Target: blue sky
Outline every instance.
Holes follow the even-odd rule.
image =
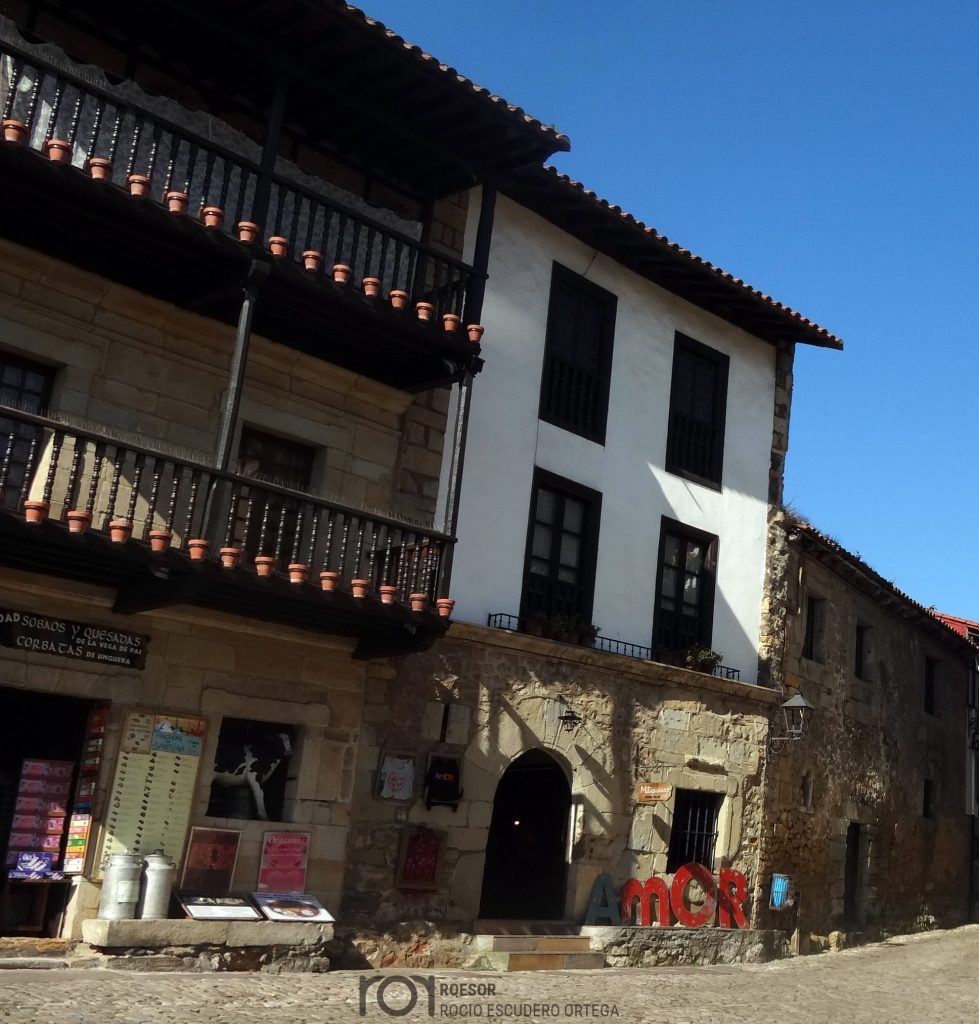
[[[675,240],[845,338],[846,352],[798,348],[786,498],[821,528],[924,604],[979,620],[974,537],[979,490],[970,453],[978,398],[979,339],[973,312],[979,292],[979,3],[950,0],[822,0],[812,5],[774,0],[621,0],[598,4],[574,0],[366,0],[365,11],[476,81],[570,135],[573,151],[553,159],[556,166]]]

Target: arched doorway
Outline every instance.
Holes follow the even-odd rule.
[[[571,789],[565,774],[554,758],[542,750],[536,749],[523,754],[509,766],[498,784],[486,851],[480,914],[483,919],[556,919],[563,917],[567,874],[566,851],[568,819],[571,803]]]

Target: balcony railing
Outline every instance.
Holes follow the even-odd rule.
[[[308,581],[326,589],[373,590],[386,604],[416,596],[416,606],[435,599],[447,536],[425,528],[322,499],[268,482],[226,472],[71,427],[38,415],[0,407],[0,508],[33,521],[49,520],[63,523],[71,533],[97,532],[121,545],[139,543],[159,552],[181,550],[192,559],[219,560],[229,570],[252,565],[261,576],[287,572],[294,583]]]
[[[405,291],[412,306],[420,300],[434,304],[434,320],[446,313],[462,314],[473,269],[281,175],[263,173],[259,163],[123,99],[86,78],[83,69],[59,66],[3,41],[0,45],[0,80],[7,89],[3,98],[4,139],[9,143],[18,141],[59,161],[87,170],[95,178],[111,182],[146,200],[185,210],[214,228],[245,239],[239,224],[255,225],[254,245],[268,245],[271,238],[283,239],[287,257],[320,274],[332,275],[335,263],[351,268],[351,279],[377,278],[382,292]]]
[[[565,641],[597,650],[628,657],[682,667],[687,667],[685,662],[677,653],[660,650],[604,636],[598,635],[594,639]],[[488,616],[487,624],[491,627],[534,635],[528,627],[528,620],[522,617],[505,613],[495,613]],[[740,682],[740,669],[717,664],[711,674],[716,677]],[[549,638],[561,641],[561,636]]]

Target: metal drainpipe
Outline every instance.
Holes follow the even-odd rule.
[[[453,445],[447,485],[448,494],[442,532],[454,537],[458,520],[469,419],[471,391],[474,373],[471,366],[466,366],[459,380],[459,390],[453,438]],[[474,248],[472,285],[468,291],[463,318],[464,324],[478,323],[482,313],[496,200],[496,187],[484,182],[482,189],[480,213]],[[448,596],[450,587],[455,544],[449,544],[443,557],[439,577],[438,596]]]

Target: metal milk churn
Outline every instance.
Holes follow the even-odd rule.
[[[168,915],[171,892],[173,883],[174,863],[161,849],[146,856],[143,874],[143,885],[137,915],[141,919],[165,919]]]
[[[140,878],[142,866],[142,857],[134,854],[117,854],[111,854],[105,871],[98,913],[99,918],[113,920],[121,920],[134,918],[140,892]]]

